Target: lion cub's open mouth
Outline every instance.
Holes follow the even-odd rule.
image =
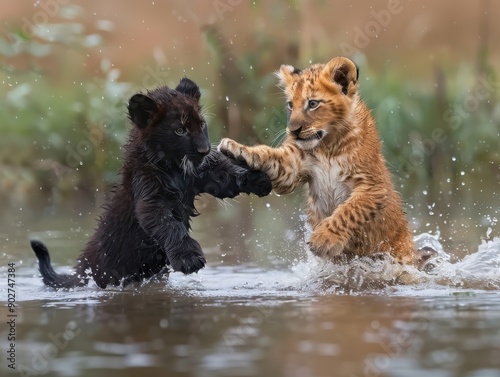
[[[325,132],[321,130],[316,132],[315,132],[308,136],[304,137],[297,136],[297,141],[303,141],[305,142],[314,140],[318,141],[322,139],[325,135]]]
[[[296,136],[296,142],[299,147],[303,150],[311,150],[315,148],[322,140],[326,134],[327,133],[321,130],[320,131],[314,132],[308,136],[304,137]]]

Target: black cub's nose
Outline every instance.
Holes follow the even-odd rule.
[[[210,144],[206,144],[206,145],[196,147],[196,151],[201,154],[208,154],[206,153],[210,152],[211,147]]]

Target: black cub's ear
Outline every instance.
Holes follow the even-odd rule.
[[[131,120],[137,127],[142,128],[146,128],[147,126],[152,124],[154,115],[157,113],[158,109],[156,102],[152,99],[146,95],[138,93],[134,95],[130,98],[128,106],[129,116]]]
[[[201,97],[201,93],[199,88],[196,83],[195,83],[191,80],[185,77],[180,80],[180,81],[178,85],[175,89],[177,91],[192,97],[198,101]]]

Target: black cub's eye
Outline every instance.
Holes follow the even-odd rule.
[[[207,127],[207,123],[203,121],[201,124],[201,128],[202,130],[206,128]]]
[[[290,100],[290,102],[287,102],[287,109],[291,111],[293,108],[293,104]]]
[[[308,103],[308,107],[310,110],[314,110],[315,109],[319,106],[320,102],[317,100],[309,100]]]
[[[178,128],[174,131],[177,135],[179,135],[180,136],[185,134],[186,133],[186,129],[181,127],[180,127]]]

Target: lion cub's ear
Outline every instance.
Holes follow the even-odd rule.
[[[279,80],[278,86],[283,89],[290,85],[292,85],[291,84],[293,80],[293,74],[301,73],[300,72],[300,70],[294,68],[293,66],[289,65],[281,65],[280,69],[275,73]]]
[[[351,96],[357,92],[358,74],[358,68],[350,59],[343,57],[338,57],[331,60],[326,64],[321,73],[323,83],[328,87],[332,87],[332,84],[339,88],[343,94]]]

